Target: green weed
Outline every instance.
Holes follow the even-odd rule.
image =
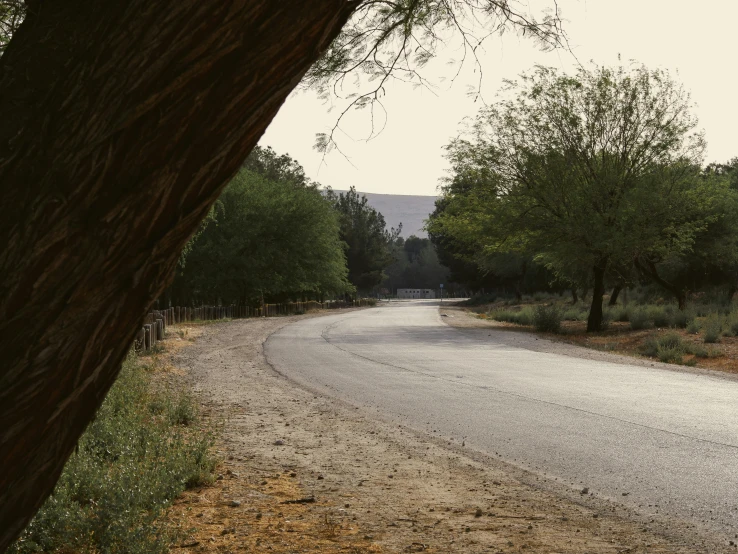
[[[716,343],[720,341],[720,337],[722,330],[722,318],[716,314],[711,314],[704,323],[704,328],[703,339],[705,343]]]
[[[630,325],[631,330],[640,330],[647,329],[651,327],[651,321],[649,316],[645,309],[639,307],[632,310],[629,317]]]
[[[533,325],[537,331],[544,332],[558,333],[560,329],[562,316],[560,309],[554,305],[549,306],[539,305],[535,309],[533,315]]]
[[[184,393],[175,393],[153,386],[150,374],[130,355],[93,421],[79,440],[77,451],[69,459],[54,491],[10,550],[14,554],[45,552],[88,552],[145,554],[166,552],[176,533],[157,522],[157,518],[174,498],[187,487],[202,484],[211,480],[215,462],[210,453],[212,433],[190,427],[198,417],[195,402]]]

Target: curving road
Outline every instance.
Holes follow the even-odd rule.
[[[299,321],[272,335],[264,347],[268,360],[278,371],[295,381],[358,406],[376,408],[384,417],[435,436],[463,441],[466,448],[496,457],[575,488],[586,486],[602,497],[633,507],[705,526],[731,538],[738,532],[738,381],[714,376],[584,359],[520,348],[519,334],[488,329],[456,329],[445,325],[435,302],[419,301]]]

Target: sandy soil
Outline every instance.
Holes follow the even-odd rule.
[[[538,478],[494,460],[465,451],[461,445],[447,444],[377,420],[371,414],[303,389],[274,372],[263,357],[262,346],[268,336],[280,328],[304,316],[231,321],[170,334],[177,343],[171,363],[186,374],[201,397],[205,412],[223,425],[218,449],[223,459],[215,485],[185,493],[170,510],[168,520],[186,530],[188,538],[174,550],[180,552],[350,552],[507,553],[518,552],[574,554],[735,552],[733,548],[706,544],[681,523],[668,528],[637,520],[634,514],[584,493],[555,494],[549,486],[541,487]],[[463,326],[464,316],[458,312],[447,312],[455,326]]]

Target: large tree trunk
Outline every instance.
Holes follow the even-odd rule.
[[[607,261],[603,261],[593,266],[593,271],[594,283],[591,306],[587,324],[587,332],[593,332],[600,331],[602,326],[603,308],[603,299],[605,291],[604,278],[607,265]]]
[[[0,261],[0,553],[19,533],[51,491],[76,442],[108,391],[149,307],[169,283],[182,246],[263,133],[285,99],[341,28],[358,3],[344,0],[107,0],[103,2],[71,0],[37,2],[0,61]]]

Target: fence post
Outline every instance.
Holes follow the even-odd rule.
[[[144,324],[144,350],[149,351],[152,347],[152,341],[151,324]]]

